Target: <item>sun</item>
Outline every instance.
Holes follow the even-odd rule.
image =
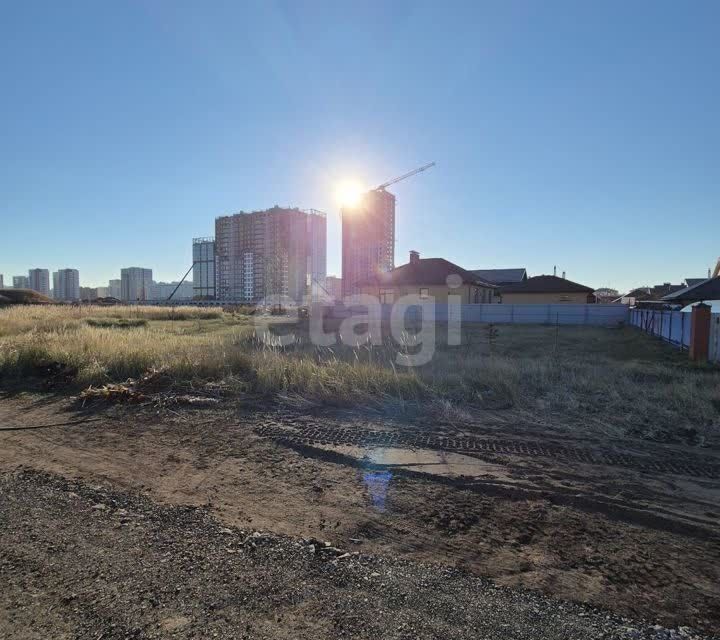
[[[347,180],[338,184],[336,188],[336,197],[338,204],[342,207],[355,207],[360,203],[365,192],[366,191],[360,183],[356,181]]]

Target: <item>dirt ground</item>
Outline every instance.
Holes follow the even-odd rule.
[[[460,569],[506,587],[520,587],[558,598],[590,604],[617,614],[670,627],[688,626],[710,634],[720,631],[720,452],[712,449],[562,436],[510,412],[486,412],[483,418],[466,424],[440,424],[420,419],[409,422],[367,412],[256,410],[228,403],[211,409],[115,407],[97,412],[80,412],[64,397],[22,395],[1,398],[0,404],[0,475],[32,470],[47,472],[99,489],[137,495],[156,504],[200,507],[224,525],[299,538],[317,538],[343,549]],[[26,428],[65,423],[47,428]]]
[[[343,638],[410,640],[562,640],[692,640],[698,637],[686,629],[671,631],[637,624],[582,605],[563,602],[529,592],[503,588],[460,570],[347,551],[314,539],[299,539],[224,527],[203,508],[160,505],[149,499],[36,472],[21,472],[0,476],[0,520],[4,543],[0,550],[0,637],[34,640],[84,638],[104,640],[135,638],[213,638],[259,640],[332,640]]]

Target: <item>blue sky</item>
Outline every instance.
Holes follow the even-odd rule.
[[[593,286],[629,287],[704,275],[720,253],[720,59],[718,2],[610,1],[399,2],[169,2],[40,2],[3,0],[0,5],[0,268],[7,278],[35,266],[80,268],[82,285],[102,285],[124,266],[151,266],[156,280],[178,279],[191,263],[191,237],[213,234],[215,215],[282,204],[329,211],[328,272],[340,273],[339,228],[334,187],[343,179],[359,179],[371,186],[432,160],[438,166],[397,186],[397,263],[405,262],[408,249],[447,258],[467,268],[526,267],[533,274],[566,270],[569,278]]]

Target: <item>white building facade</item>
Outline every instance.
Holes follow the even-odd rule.
[[[150,285],[147,299],[155,301],[168,301],[172,295],[171,301],[189,300],[193,298],[193,283],[186,281],[181,283],[177,282],[154,282]]]
[[[75,301],[80,299],[80,289],[79,272],[77,269],[65,268],[53,273],[53,298],[60,301]]]
[[[109,279],[106,296],[115,298],[119,300],[121,299],[121,279]]]
[[[28,288],[41,294],[50,297],[50,277],[48,269],[35,268],[28,271]]]
[[[121,269],[121,284],[120,299],[127,302],[132,302],[145,301],[151,299],[150,295],[151,293],[150,289],[152,285],[152,269],[133,267]]]

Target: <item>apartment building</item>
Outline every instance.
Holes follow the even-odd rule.
[[[212,300],[216,298],[216,262],[215,239],[211,237],[204,238],[194,238],[192,247],[193,255],[193,298],[200,300]]]
[[[131,302],[150,300],[150,288],[152,284],[152,269],[133,267],[121,269],[121,283],[120,300]]]
[[[121,279],[109,279],[106,296],[115,298],[119,300],[121,299]]]
[[[30,269],[28,273],[28,288],[41,294],[50,297],[50,277],[48,269],[34,268],[36,269]]]
[[[13,276],[12,280],[13,282],[13,288],[18,289],[29,289],[29,278],[26,276]]]
[[[171,295],[173,301],[193,299],[193,284],[188,281],[179,282],[178,280],[173,282],[152,282],[148,290],[148,300],[167,301]]]
[[[327,297],[334,301],[338,301],[342,299],[342,278],[335,276],[327,276],[325,281],[325,285],[324,287]]]
[[[79,290],[80,300],[84,302],[90,302],[95,301],[98,297],[97,288],[87,287],[80,287]]]
[[[343,296],[361,293],[361,284],[393,269],[394,265],[395,239],[395,212],[396,200],[393,194],[383,189],[377,189],[366,192],[357,206],[342,208],[342,278]]]
[[[218,299],[232,300],[251,303],[273,295],[285,295],[299,302],[312,290],[313,282],[324,281],[326,273],[326,215],[314,210],[305,211],[295,208],[275,207],[264,211],[242,212],[233,215],[217,217],[215,227],[215,237],[216,295]]]
[[[55,300],[64,301],[74,301],[79,300],[81,296],[80,291],[79,270],[67,268],[61,269],[53,273],[53,296]]]

